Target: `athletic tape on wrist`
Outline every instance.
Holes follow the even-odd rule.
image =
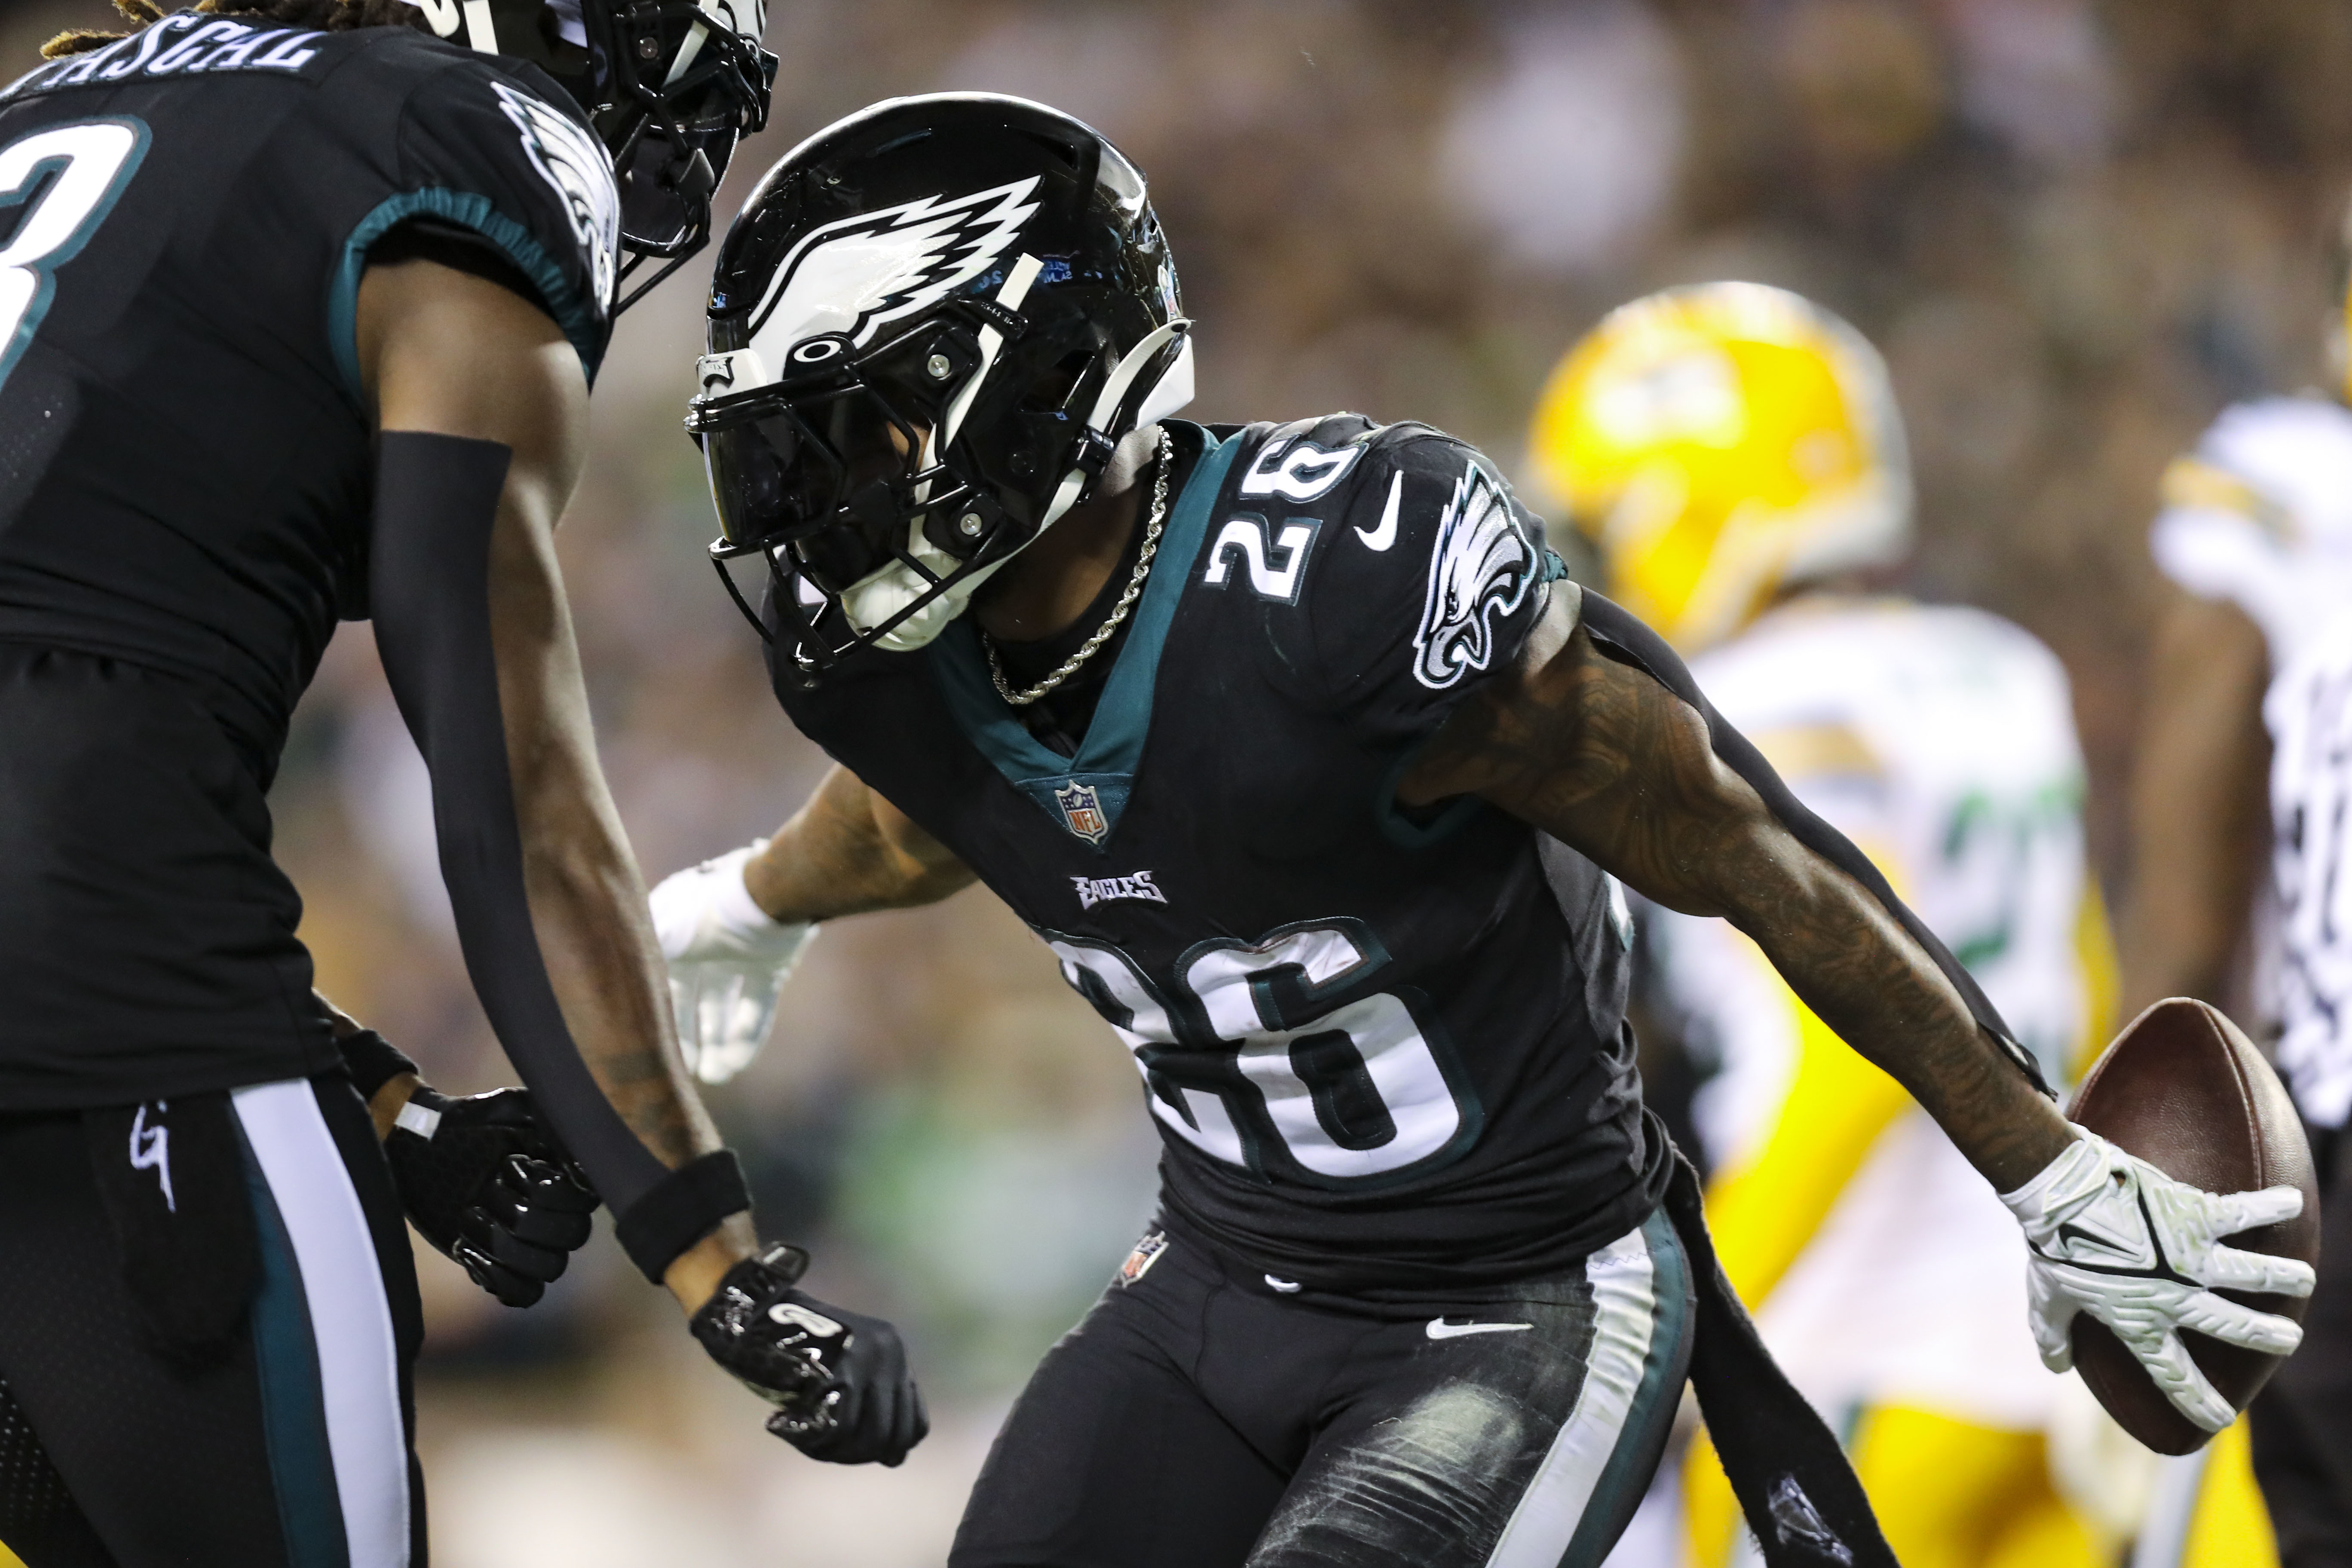
[[[353,1035],[341,1038],[337,1043],[349,1074],[363,1100],[372,1101],[378,1091],[387,1083],[402,1074],[415,1074],[416,1064],[373,1029],[362,1029]]]
[[[614,1218],[616,1240],[650,1282],[660,1284],[670,1263],[730,1216],[751,1208],[751,1199],[740,1164],[732,1151],[719,1149],[670,1173]]]

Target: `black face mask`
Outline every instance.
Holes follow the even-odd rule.
[[[864,647],[920,646],[895,633],[984,572],[1025,547],[1047,521],[1088,495],[1119,439],[1150,411],[1169,413],[1189,395],[1190,361],[1174,272],[1139,172],[1090,128],[1044,105],[981,93],[888,100],[816,134],[772,169],[735,219],[713,277],[709,349],[688,427],[702,446],[723,531],[713,557],[761,556],[769,574],[772,634],[729,576],[737,602],[811,680]]]
[[[540,67],[586,110],[613,161],[621,200],[622,296],[611,307],[615,317],[707,246],[712,231],[711,201],[740,139],[765,128],[778,61],[750,34],[733,31],[692,0],[487,0],[488,37],[476,37],[475,13],[458,0],[413,0],[438,37]],[[751,24],[764,22],[764,5],[742,0]],[[652,277],[628,288],[646,261],[663,263]]]
[[[764,25],[765,0],[737,0],[737,20],[755,32],[735,32],[691,0],[581,0],[582,19],[596,76],[592,118],[613,156],[622,201],[623,296],[614,307],[617,316],[709,244],[712,229],[711,202],[739,141],[765,128],[779,60],[761,47],[755,31]],[[649,260],[664,263],[651,276],[629,289],[633,277]]]

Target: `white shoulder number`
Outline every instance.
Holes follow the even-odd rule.
[[[1202,580],[1204,585],[1222,588],[1229,582],[1231,563],[1237,559],[1246,571],[1251,587],[1262,597],[1294,605],[1298,602],[1301,580],[1321,521],[1316,517],[1292,517],[1279,527],[1256,512],[1243,512],[1224,522],[1210,549]],[[1310,441],[1276,438],[1267,442],[1242,478],[1237,495],[1245,500],[1278,499],[1302,504],[1319,499],[1334,489],[1354,467],[1365,448],[1353,445],[1327,449]]]
[[[0,150],[0,232],[10,236],[0,248],[0,384],[4,382],[31,343],[54,298],[57,271],[79,253],[112,207],[143,158],[150,139],[145,125],[131,120],[106,120],[58,127],[25,137]]]

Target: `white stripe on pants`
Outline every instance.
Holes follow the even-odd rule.
[[[318,1358],[331,1458],[352,1568],[406,1568],[411,1529],[407,1447],[399,1398],[397,1352],[381,1268],[366,1216],[309,1081],[294,1079],[234,1089],[231,1100],[290,1239]]]
[[[1587,1277],[1593,1286],[1596,1318],[1593,1340],[1578,1400],[1487,1560],[1488,1568],[1559,1568],[1608,1464],[1623,1436],[1655,1333],[1658,1310],[1655,1265],[1643,1230],[1638,1227],[1587,1258]]]

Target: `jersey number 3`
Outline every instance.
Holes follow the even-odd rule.
[[[142,160],[150,139],[145,125],[131,120],[105,120],[57,127],[19,139],[0,151],[0,384],[4,384],[32,342],[54,298],[56,270],[77,256],[103,221]]]
[[[1144,1078],[1153,1112],[1171,1131],[1205,1152],[1264,1177],[1274,1166],[1291,1178],[1327,1188],[1387,1179],[1447,1163],[1475,1142],[1482,1123],[1475,1095],[1448,1050],[1399,994],[1378,993],[1339,1003],[1389,963],[1387,952],[1361,921],[1336,920],[1281,929],[1254,945],[1217,940],[1194,945],[1175,964],[1175,983],[1167,997],[1117,948],[1084,939],[1046,934],[1067,981],[1121,1034]]]

